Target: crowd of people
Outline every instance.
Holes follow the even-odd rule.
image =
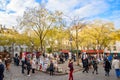
[[[22,53],[22,57],[20,59],[20,56],[16,54],[15,55],[13,58],[14,64],[15,66],[19,66],[20,64],[21,68],[21,73],[23,74],[27,74],[27,76],[30,76],[30,74],[34,74],[36,71],[37,70],[43,71],[45,72],[49,72],[51,77],[53,75],[54,75],[55,70],[57,72],[62,72],[62,68],[59,67],[58,64],[62,64],[66,61],[68,61],[69,75],[69,80],[73,80],[74,65],[73,64],[76,60],[76,55],[73,55],[71,52],[67,55],[62,54],[62,53],[58,55],[59,54],[50,54],[52,55],[43,54],[38,57],[35,53],[30,54]],[[117,78],[120,78],[120,58],[119,60],[118,56],[110,56],[112,55],[107,56],[105,55],[103,60],[102,63],[105,73],[105,76],[109,76],[110,71],[112,68],[115,69],[115,73]],[[93,56],[89,56],[85,53],[82,53],[80,57],[83,67],[83,71],[81,72],[85,73],[83,72],[89,73],[89,69],[92,68],[93,71],[90,73],[97,74],[99,73],[98,68],[99,70],[98,64],[101,62],[96,58],[98,57]],[[0,59],[0,80],[3,80],[4,76],[4,70],[9,71],[10,69],[10,67],[11,59],[9,55],[7,55],[4,59]],[[3,63],[4,60],[4,65]]]
[[[110,55],[104,55],[104,57],[102,63],[105,73],[105,76],[109,76],[110,71],[112,68],[115,69],[115,74],[117,78],[120,78],[120,59],[118,55],[112,55],[114,56]],[[83,71],[81,72],[85,73],[84,72],[88,73],[89,69],[89,67],[90,69],[92,65],[93,71],[92,72],[94,75],[95,71],[97,75],[98,73],[98,65],[100,62],[95,56],[91,56],[90,59],[87,54],[83,53],[81,58],[83,66]]]
[[[48,54],[50,55],[46,54],[43,54],[39,56],[35,56],[37,55],[34,53],[30,54],[22,53],[22,56],[20,60],[20,58],[16,53],[15,57],[12,59],[14,59],[14,63],[16,66],[20,66],[18,65],[21,64],[22,72],[21,70],[22,74],[26,73],[24,72],[27,71],[27,75],[30,76],[31,71],[33,73],[35,73],[35,70],[41,70],[39,71],[49,72],[51,76],[52,75],[53,75],[54,72],[62,72],[62,68],[59,66],[58,65],[58,64],[62,64],[69,59],[74,59],[75,62],[74,56],[70,53],[68,54],[70,55],[64,55],[64,53],[58,54]]]

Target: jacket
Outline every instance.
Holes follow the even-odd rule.
[[[118,59],[114,59],[112,62],[112,67],[115,69],[120,69],[120,61]]]
[[[70,68],[70,72],[72,70],[74,70],[72,61],[71,63],[69,63],[68,67]]]
[[[0,64],[0,76],[3,76],[4,70],[4,66],[1,62]]]

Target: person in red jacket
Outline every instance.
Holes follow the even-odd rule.
[[[74,70],[73,66],[73,62],[70,58],[68,66],[69,68],[69,80],[73,80],[73,72]]]

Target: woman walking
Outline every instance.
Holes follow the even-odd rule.
[[[70,58],[68,66],[69,68],[69,80],[73,80],[73,70],[74,72],[73,63],[71,59]]]
[[[36,58],[33,58],[32,61],[32,73],[35,73],[35,70],[37,66],[36,65]]]
[[[115,70],[116,76],[118,78],[120,78],[120,60],[116,57],[115,56],[112,62],[112,66]]]

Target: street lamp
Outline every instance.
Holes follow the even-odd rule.
[[[34,44],[35,43],[31,42],[31,46],[32,50],[31,49],[32,53],[34,49]]]
[[[70,49],[72,52],[72,37],[71,36],[69,41],[70,43]]]

